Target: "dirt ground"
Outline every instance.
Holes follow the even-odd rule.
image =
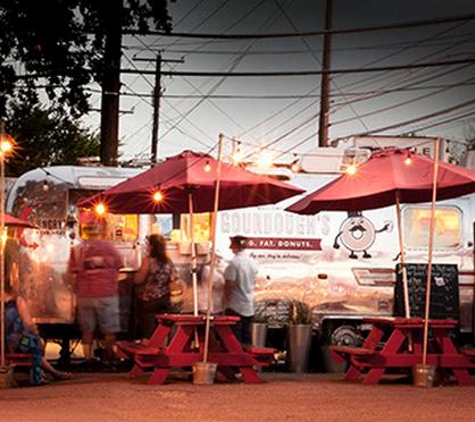
[[[407,380],[393,380],[372,386],[344,382],[338,374],[311,374],[299,375],[284,373],[264,373],[265,384],[219,383],[208,386],[193,385],[187,377],[172,378],[169,383],[159,386],[146,385],[146,378],[128,379],[126,373],[76,373],[73,380],[61,382],[52,382],[46,386],[0,389],[0,421],[16,422],[55,421],[81,422],[90,421],[243,421],[247,422],[256,421],[361,421],[475,421],[475,386],[461,387],[454,385],[429,388],[416,388]]]

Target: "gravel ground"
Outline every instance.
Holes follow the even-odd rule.
[[[197,386],[183,376],[172,380],[167,385],[155,386],[148,385],[145,378],[128,379],[125,373],[76,373],[73,380],[61,382],[52,382],[48,385],[39,387],[19,387],[0,390],[0,421],[46,421],[50,422],[61,421],[75,422],[96,421],[228,421],[313,421],[317,420],[336,421],[445,421],[475,421],[475,386],[465,387],[450,385],[442,387],[416,388],[407,380],[391,380],[378,385],[369,386],[341,381],[341,375],[315,374],[298,375],[283,373],[263,373],[267,382],[262,384],[226,383],[216,383],[210,386]]]

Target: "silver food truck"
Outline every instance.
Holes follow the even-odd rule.
[[[256,262],[259,270],[256,282],[255,296],[258,313],[265,318],[273,333],[268,342],[281,349],[285,346],[285,329],[289,322],[291,303],[302,302],[311,310],[316,342],[325,351],[328,344],[358,344],[368,327],[362,322],[365,316],[393,315],[397,264],[400,260],[395,206],[352,214],[344,212],[322,212],[312,216],[304,216],[285,212],[285,208],[301,197],[294,197],[277,204],[218,212],[216,247],[222,269],[232,256],[229,246],[229,236],[240,234],[249,237],[249,253]],[[25,230],[17,241],[16,261],[20,263],[14,274],[32,309],[33,315],[41,324],[61,324],[63,330],[75,321],[74,295],[65,273],[71,247],[87,232],[75,204],[93,193],[138,173],[139,169],[64,166],[33,170],[19,178],[8,195],[7,210],[15,216],[25,218],[38,226],[39,230]],[[141,262],[142,245],[146,235],[159,230],[168,236],[170,255],[178,267],[186,285],[182,295],[184,312],[192,311],[190,265],[189,216],[153,215],[108,215],[108,238],[114,241],[124,256],[123,305],[123,329],[130,334],[133,330],[133,290],[131,275]],[[436,208],[434,263],[456,265],[458,274],[460,331],[473,341],[473,306],[474,274],[473,227],[475,207],[475,194],[439,202]],[[371,150],[359,147],[350,149],[321,148],[308,154],[300,161],[300,171],[295,173],[285,166],[272,169],[266,173],[312,192],[337,177],[348,160],[366,160]],[[402,219],[406,259],[408,263],[427,263],[430,204],[402,204]],[[194,235],[197,242],[200,262],[206,261],[209,250],[210,214],[197,214],[194,219]],[[350,234],[348,228],[356,219],[360,228],[358,235]]]

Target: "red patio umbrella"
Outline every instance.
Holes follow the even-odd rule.
[[[275,203],[304,192],[303,190],[266,176],[252,173],[241,168],[218,161],[208,154],[189,151],[184,151],[178,155],[171,157],[154,167],[142,173],[81,202],[79,206],[86,207],[101,202],[105,204],[108,212],[115,213],[144,214],[167,213],[197,213],[214,211],[218,165],[221,164],[220,183],[219,210],[240,208]],[[197,314],[197,288],[196,271],[192,272],[195,314]],[[191,260],[192,270],[196,265],[193,231],[190,229],[192,255]],[[154,200],[154,195],[159,193],[161,197],[160,201]],[[193,226],[190,217],[191,229]]]
[[[34,228],[36,227],[27,221],[14,217],[9,214],[5,213],[5,226],[9,227],[28,228]]]
[[[117,213],[143,214],[168,213],[190,213],[190,207],[189,194],[193,197],[192,212],[198,213],[212,211],[215,192],[217,161],[208,154],[189,151],[185,151],[180,154],[170,158],[150,169],[140,174],[83,201],[79,206],[90,206],[98,202],[105,202],[108,212]],[[238,167],[223,163],[220,188],[222,193],[219,204],[219,210],[232,209],[274,203],[303,192],[303,190],[263,175],[255,174]],[[153,201],[153,194],[159,191],[164,198],[160,201]]]
[[[286,210],[302,214],[314,214],[320,211],[357,211],[375,209],[396,204],[397,196],[400,203],[412,203],[431,202],[432,196],[434,161],[429,158],[406,150],[392,149],[373,154],[369,160],[358,167],[354,175],[346,173],[290,206]],[[437,180],[437,200],[448,199],[475,192],[475,171],[440,161]]]

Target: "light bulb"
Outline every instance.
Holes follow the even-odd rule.
[[[154,192],[153,196],[153,200],[156,202],[161,202],[163,199],[163,195],[161,191],[160,190],[156,190],[158,191]]]
[[[95,211],[97,215],[102,215],[106,213],[106,208],[105,204],[102,203],[98,203],[95,207]]]
[[[12,143],[7,139],[3,139],[0,144],[0,148],[1,152],[5,154],[12,150]]]
[[[235,165],[239,164],[243,159],[243,153],[239,148],[233,153],[232,160]]]
[[[270,152],[265,150],[262,150],[259,155],[257,162],[258,167],[263,168],[268,168],[272,167],[273,163],[273,158]]]
[[[208,173],[211,171],[211,166],[209,162],[209,160],[207,160],[204,168],[204,171]]]
[[[291,165],[291,168],[292,172],[296,173],[299,172],[300,168],[299,162],[298,161],[294,161]]]
[[[357,168],[355,164],[350,164],[346,169],[346,173],[351,176],[355,175],[357,170]]]

